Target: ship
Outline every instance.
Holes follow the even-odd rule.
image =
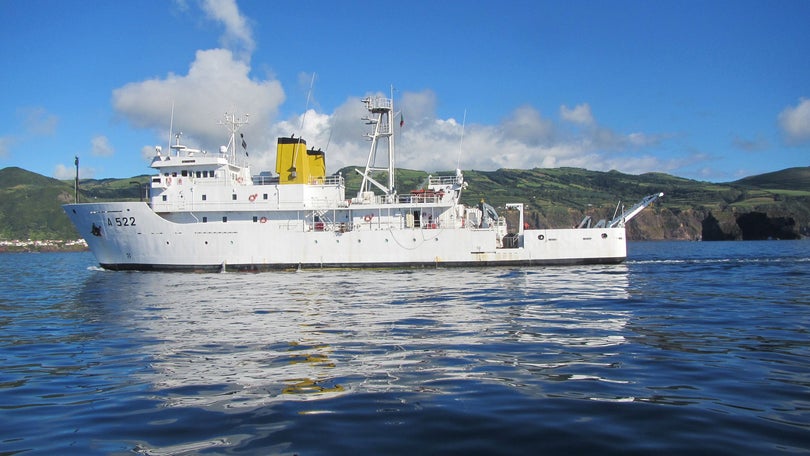
[[[397,118],[392,97],[372,96],[361,99],[369,113],[363,118],[370,131],[364,135],[371,141],[365,168],[355,167],[361,181],[357,194],[346,195],[346,177],[340,173],[326,174],[326,151],[308,147],[305,138],[293,136],[277,138],[275,171],[252,174],[242,129],[250,118],[227,113],[221,122],[228,131],[228,144],[213,153],[183,145],[178,133],[166,152],[158,145],[150,166],[154,170],[142,201],[73,203],[62,206],[101,267],[110,270],[147,270],[212,272],[286,270],[321,268],[402,268],[520,266],[623,263],[627,256],[625,224],[664,193],[649,195],[637,204],[608,220],[594,221],[587,217],[577,226],[561,228],[530,227],[524,220],[524,203],[515,202],[495,208],[484,200],[468,205],[461,202],[468,185],[461,170],[428,177],[421,188],[401,193],[396,188],[394,124]]]

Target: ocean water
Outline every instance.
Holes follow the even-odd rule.
[[[630,242],[628,262],[610,266],[290,272],[205,274],[110,272],[98,269],[90,253],[0,254],[0,454],[286,455],[711,454],[808,454],[810,443],[810,241],[775,241],[771,242]]]

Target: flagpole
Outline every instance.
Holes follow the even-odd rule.
[[[74,201],[77,205],[78,203],[78,197],[79,175],[79,158],[77,154],[74,161],[75,167],[74,195]]]

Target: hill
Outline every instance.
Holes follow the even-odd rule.
[[[628,225],[628,238],[633,239],[727,239],[786,238],[810,235],[810,167],[795,168],[749,177],[729,183],[707,183],[659,173],[631,175],[615,171],[599,172],[576,168],[534,169],[527,170],[505,169],[494,171],[465,171],[465,180],[469,185],[461,201],[472,206],[482,198],[497,208],[508,202],[524,202],[527,222],[535,227],[559,227],[576,225],[586,214],[595,219],[610,219],[623,205],[632,206],[644,196],[661,191],[666,194],[662,200],[644,211]],[[73,200],[73,182],[53,179],[15,167],[0,169],[0,240],[23,239],[75,239],[79,236],[60,206]],[[149,175],[121,179],[84,179],[80,181],[79,201],[139,200],[149,182]],[[396,171],[400,194],[421,187],[429,176],[425,171],[401,169]],[[360,175],[350,166],[340,170],[346,180],[347,195],[356,194],[360,184]],[[453,174],[446,172],[433,175]]]
[[[65,182],[50,178],[15,167],[0,169],[0,239],[74,239],[78,237],[60,205],[73,200],[73,186]]]

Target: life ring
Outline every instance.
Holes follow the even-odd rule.
[[[240,176],[241,177],[237,177],[237,179],[236,179],[239,184],[243,183],[243,181],[244,181],[242,177]]]
[[[171,185],[172,180],[171,177],[167,177],[166,180],[166,185]]]
[[[364,221],[367,222],[371,222],[373,218],[373,214],[369,214],[365,216],[364,217]]]
[[[249,196],[249,200],[250,202],[254,202],[256,200],[257,196],[257,194],[253,194]]]
[[[265,217],[261,217],[259,222],[263,224],[267,222],[267,218]]]

